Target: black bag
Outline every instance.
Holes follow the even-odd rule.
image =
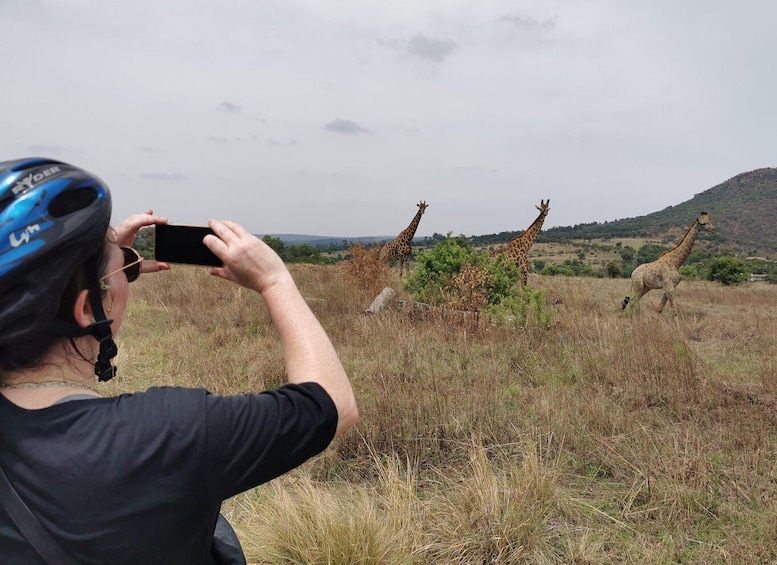
[[[219,514],[215,528],[210,553],[210,561],[211,565],[246,565],[246,559],[239,540],[234,530],[222,514]]]

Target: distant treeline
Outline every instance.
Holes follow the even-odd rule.
[[[599,226],[602,231],[589,233],[599,233],[599,237],[589,239],[580,237],[580,226],[569,228],[553,228],[540,234],[537,241],[541,243],[569,243],[571,239],[577,252],[575,257],[557,263],[545,260],[534,260],[531,266],[532,271],[544,275],[585,276],[605,278],[628,278],[638,265],[656,260],[664,252],[674,247],[677,238],[663,237],[661,243],[647,243],[637,248],[617,242],[611,244],[609,240],[618,237],[635,237],[635,233],[630,231],[622,235],[620,229],[610,230],[613,226],[605,224],[586,224],[586,226]],[[684,277],[690,279],[707,279],[717,270],[723,269],[734,274],[729,277],[740,282],[752,273],[766,274],[768,282],[777,282],[777,262],[756,258],[742,259],[721,250],[721,237],[705,235],[707,245],[696,247],[680,270]],[[262,238],[286,263],[332,264],[349,258],[348,250],[354,245],[365,243],[346,240],[330,241],[324,245],[316,245],[309,243],[289,244],[277,237],[267,235]],[[501,233],[480,236],[454,236],[469,245],[481,248],[501,245],[523,232],[500,232]],[[154,229],[142,229],[136,238],[135,247],[146,258],[152,258],[154,247]],[[446,235],[435,233],[430,237],[414,238],[413,245],[415,251],[429,250],[440,242],[453,237],[450,233]],[[615,253],[619,258],[598,264],[590,262],[589,256],[597,251]],[[365,247],[381,246],[384,241],[368,241]]]

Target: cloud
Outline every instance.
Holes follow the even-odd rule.
[[[406,49],[409,54],[438,63],[443,62],[458,46],[455,42],[436,39],[419,34],[412,38],[407,44]]]
[[[324,129],[334,132],[350,134],[371,133],[370,130],[362,127],[353,121],[339,118],[335,118],[334,120],[324,125]]]
[[[534,18],[508,14],[500,17],[497,21],[508,23],[520,30],[525,31],[551,31],[555,29],[558,17],[555,17],[539,21]]]
[[[241,107],[229,101],[223,101],[217,106],[217,110],[225,112],[232,113],[240,112],[242,109]]]
[[[166,181],[177,181],[188,180],[188,177],[184,175],[176,173],[143,173],[139,176],[145,180]]]
[[[40,0],[5,0],[0,3],[0,13],[4,12],[13,16],[38,15],[42,13],[43,5]]]
[[[30,154],[47,155],[60,155],[78,153],[79,151],[56,144],[31,144],[25,147]]]
[[[268,145],[275,147],[289,147],[296,146],[297,144],[296,140],[286,141],[280,140],[275,138],[271,138],[267,140]]]
[[[222,144],[229,144],[230,140],[229,139],[225,137],[213,136],[208,136],[207,139],[210,142]]]

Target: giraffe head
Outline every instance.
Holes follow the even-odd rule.
[[[426,201],[422,201],[418,204],[416,205],[420,208],[419,209],[420,214],[423,214],[428,206],[425,202]]]
[[[697,220],[702,231],[706,231],[712,234],[717,234],[717,230],[713,225],[707,213],[702,211]]]
[[[550,200],[545,201],[541,200],[541,202],[540,206],[535,206],[540,212],[541,216],[545,216],[548,214],[549,210],[549,204]]]

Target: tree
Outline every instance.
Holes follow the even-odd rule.
[[[631,246],[627,246],[620,248],[618,252],[620,255],[624,263],[630,263],[633,261],[636,254],[636,250]]]
[[[621,263],[614,261],[610,261],[606,264],[605,268],[608,278],[618,278],[622,277],[622,268]]]
[[[330,264],[334,262],[333,260],[322,255],[322,251],[317,247],[312,246],[308,244],[290,245],[286,250],[286,261],[292,263]]]
[[[659,256],[667,249],[663,247],[655,244],[645,244],[637,251],[636,258],[638,263],[641,264],[652,262],[659,258]]]
[[[155,246],[155,229],[152,227],[142,227],[137,234],[133,246],[140,254],[145,259],[153,259]]]
[[[275,251],[281,258],[281,259],[286,260],[285,242],[279,238],[276,238],[269,235],[265,235],[261,240],[265,243]]]
[[[725,285],[733,285],[741,283],[747,280],[750,274],[744,261],[735,257],[729,256],[725,256],[713,260],[710,266],[707,276],[708,280],[719,282]]]

